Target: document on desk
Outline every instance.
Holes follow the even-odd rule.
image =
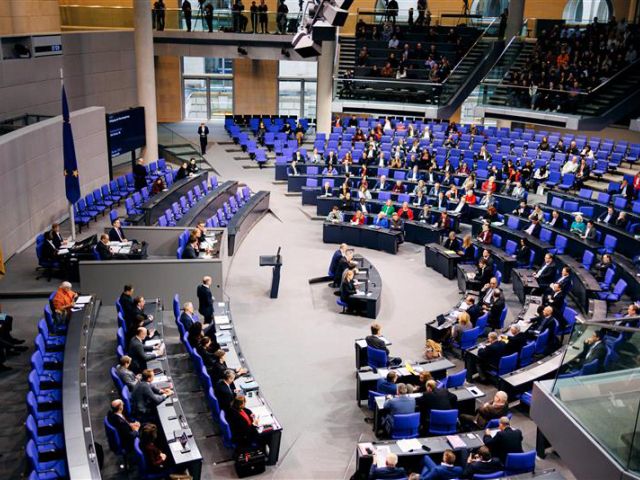
[[[251,409],[253,414],[258,418],[260,417],[267,416],[271,416],[272,413],[268,407],[264,405],[260,405]]]
[[[474,398],[482,397],[484,395],[483,392],[478,389],[478,387],[473,386],[471,387],[466,387],[466,390],[474,396]]]
[[[404,367],[400,367],[402,368],[398,368],[397,371],[400,376],[406,376],[410,375],[410,373],[408,369]]]
[[[370,442],[367,442],[358,444],[358,445],[361,455],[370,455],[368,451],[366,450],[368,449],[373,452],[374,451],[374,447],[372,443]]]
[[[162,374],[158,375],[155,375],[152,383],[155,384],[159,383],[168,382],[169,380],[169,379],[166,375]]]
[[[62,248],[57,251],[58,256],[59,255],[64,255],[69,253],[69,249],[65,248]]]
[[[92,298],[90,295],[81,295],[75,300],[76,305],[82,305],[86,304],[90,302]]]
[[[457,435],[447,435],[446,438],[451,447],[454,449],[466,448],[466,445],[464,441]]]
[[[230,322],[230,320],[228,316],[226,315],[215,315],[214,318],[215,324],[218,325],[222,325],[229,324]]]
[[[150,340],[147,340],[144,342],[145,346],[152,347],[153,347],[162,343],[162,339],[154,339]]]
[[[396,443],[403,453],[409,452],[413,450],[421,450],[422,445],[419,440],[415,439],[406,439],[402,440],[398,440]]]
[[[375,451],[376,451],[376,466],[379,468],[384,468],[386,465],[386,460],[387,456],[390,452],[390,448],[387,446],[378,446]]]

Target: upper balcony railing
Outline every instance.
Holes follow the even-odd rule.
[[[625,469],[640,472],[640,339],[640,329],[624,325],[638,325],[639,317],[607,319],[576,325],[573,332],[552,390],[553,394],[572,418],[576,421]]]

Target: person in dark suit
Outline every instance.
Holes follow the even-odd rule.
[[[620,211],[617,217],[613,223],[614,226],[624,231],[629,223],[629,220],[626,213],[626,212],[622,211],[621,213]]]
[[[445,388],[437,388],[437,384],[435,380],[427,380],[425,388],[426,390],[421,397],[416,398],[416,406],[420,414],[420,423],[423,434],[427,434],[428,430],[431,410],[443,410],[456,409],[458,404],[457,397]]]
[[[510,355],[514,353],[520,353],[522,349],[526,344],[528,340],[528,337],[526,333],[521,331],[520,327],[516,324],[512,324],[509,329],[508,340],[505,350],[505,355]]]
[[[462,467],[455,465],[456,459],[455,453],[451,450],[445,450],[443,454],[443,460],[438,466],[429,455],[424,455],[424,466],[420,476],[420,480],[449,480],[458,478],[462,475],[463,471]]]
[[[368,480],[386,480],[403,479],[407,477],[407,474],[404,468],[397,466],[398,460],[398,456],[393,453],[389,453],[386,458],[384,467],[377,467],[377,460],[374,453],[373,462],[368,476]]]
[[[556,321],[553,315],[553,309],[551,306],[547,306],[542,309],[542,314],[535,317],[531,320],[532,325],[527,332],[534,340],[539,335],[544,333],[545,331],[549,330],[549,340],[547,346],[547,353],[551,352],[555,347]]]
[[[135,190],[138,191],[147,186],[147,172],[146,168],[144,164],[144,158],[139,158],[133,168]]]
[[[354,282],[354,270],[348,269],[344,272],[340,287],[340,299],[347,304],[346,309],[347,313],[358,313],[361,308],[361,302],[352,298],[357,292]]]
[[[181,7],[182,12],[184,17],[186,26],[187,28],[187,32],[191,32],[192,24],[192,10],[191,3],[187,0],[183,0]]]
[[[41,251],[41,256],[43,260],[50,261],[54,261],[57,256],[57,249],[54,243],[51,230],[44,233],[44,240],[42,244]]]
[[[499,431],[492,437],[489,430],[486,430],[484,435],[483,440],[493,456],[498,458],[503,464],[506,460],[508,453],[523,453],[522,443],[523,439],[522,432],[519,430],[511,428],[509,419],[506,415],[499,419]],[[484,473],[491,473],[489,472],[481,472]]]
[[[123,230],[121,226],[121,222],[119,218],[116,218],[112,223],[112,227],[108,235],[109,241],[116,242],[126,242],[127,240]]]
[[[189,237],[188,244],[184,248],[181,259],[197,259],[199,254],[197,250],[198,239],[195,235],[191,234]]]
[[[368,346],[376,349],[385,351],[387,355],[387,365],[391,367],[400,365],[402,363],[402,359],[397,357],[392,357],[387,346],[385,341],[382,337],[382,328],[381,324],[375,322],[370,326],[371,334],[366,337],[365,340]]]
[[[147,329],[143,327],[139,327],[136,332],[136,334],[129,343],[128,353],[131,358],[131,370],[135,373],[142,373],[143,370],[147,369],[147,361],[152,360],[164,354],[164,347],[160,344],[156,346],[145,346],[144,341],[147,337]]]
[[[531,221],[530,225],[525,229],[524,228],[524,232],[529,234],[537,238],[539,237],[541,229],[541,225],[539,219],[538,221],[538,217],[534,217]]]
[[[457,252],[460,250],[460,242],[456,237],[454,230],[450,231],[448,237],[443,244],[444,248],[448,250],[451,250]]]
[[[502,313],[505,307],[505,298],[502,290],[498,288],[494,288],[492,295],[492,299],[490,304],[488,307],[489,316],[488,319],[488,325],[492,328],[496,329],[499,328],[503,328],[500,324]]]
[[[345,270],[355,268],[356,265],[353,261],[353,250],[348,250],[346,251],[344,256],[340,257],[335,268],[334,275],[334,280],[333,282],[334,288],[340,287]]]
[[[607,209],[607,212],[602,213],[598,218],[598,221],[602,223],[609,224],[613,224],[615,221],[616,217],[616,213],[613,207],[609,206]]]
[[[139,327],[147,327],[153,320],[153,315],[146,314],[144,310],[145,306],[145,300],[143,296],[138,296],[133,299],[133,311],[130,317],[125,318],[127,328],[126,337],[128,341],[135,335]],[[150,336],[145,339],[153,338],[159,334],[153,329],[149,329],[148,334]]]
[[[483,315],[484,312],[481,305],[477,303],[475,298],[472,296],[468,296],[465,302],[469,305],[465,312],[469,315],[472,324],[475,326],[477,321],[479,317]]]
[[[481,256],[485,261],[487,266],[492,273],[494,270],[494,265],[495,263],[490,251],[486,249],[483,249]]]
[[[109,245],[109,239],[108,235],[103,233],[100,237],[100,241],[96,244],[96,250],[101,261],[102,260],[111,260],[115,258],[115,254],[112,251]]]
[[[136,421],[134,422],[130,421],[124,414],[124,404],[122,400],[116,399],[111,402],[111,408],[107,415],[107,419],[110,425],[114,427],[118,434],[121,444],[125,450],[132,451],[135,438],[137,438],[140,427],[140,423]]]
[[[568,266],[564,266],[561,271],[561,275],[559,279],[554,282],[560,286],[562,291],[565,295],[568,294],[571,288],[571,270]]]
[[[492,402],[486,402],[476,410],[476,415],[460,414],[460,420],[463,431],[475,430],[484,428],[489,421],[493,419],[505,416],[508,412],[508,396],[506,392],[502,391],[497,391],[494,396]]]
[[[570,371],[580,370],[583,366],[594,361],[597,361],[597,372],[602,372],[607,352],[607,348],[604,339],[605,332],[604,329],[598,329],[593,332],[592,336],[585,340],[582,352],[575,358],[567,364],[567,369]]]
[[[601,258],[600,262],[598,262],[592,267],[591,271],[597,281],[601,282],[605,279],[606,271],[610,268],[616,269],[614,263],[613,265],[612,259],[610,254],[603,254]]]
[[[64,239],[60,233],[60,227],[58,223],[53,223],[50,230],[53,244],[55,247],[55,249],[60,249],[62,244],[63,242],[64,244]]]
[[[219,403],[220,408],[226,412],[230,409],[233,401],[236,397],[236,389],[234,384],[235,374],[233,370],[227,369],[224,373],[222,378],[217,381],[214,385],[214,392]]]
[[[225,412],[227,421],[231,430],[233,442],[237,445],[236,450],[238,452],[246,451],[254,443],[258,440],[258,435],[257,426],[258,420],[249,409],[245,408],[246,402],[246,397],[239,395],[233,401],[230,409]]]
[[[391,182],[388,182],[385,175],[381,175],[379,180],[376,185],[375,184],[374,190],[383,191],[390,190],[392,186]]]
[[[491,474],[502,470],[504,464],[498,458],[492,457],[492,453],[487,446],[481,446],[475,454],[469,455],[467,463],[462,474],[461,478],[466,479],[473,479],[475,475]]]
[[[208,143],[208,138],[209,130],[207,126],[203,121],[199,126],[197,130],[198,135],[200,140],[201,152],[203,156],[206,154],[206,150]]]
[[[194,308],[192,302],[184,302],[182,312],[179,318],[179,320],[183,325],[188,332],[194,323],[198,321],[194,316]]]
[[[396,381],[397,383],[398,373],[394,370],[390,370],[387,374],[385,378],[380,378],[377,382],[375,391],[386,395],[397,395],[397,388]]]
[[[157,415],[156,407],[174,393],[170,388],[160,389],[152,385],[154,379],[154,375],[153,371],[149,369],[144,369],[142,373],[141,379],[135,387],[131,394],[132,414],[133,416],[143,422],[152,422],[156,419]]]
[[[518,265],[525,265],[529,264],[531,253],[531,248],[527,244],[526,238],[520,238],[520,244],[516,252],[515,258]]]
[[[331,260],[329,268],[329,276],[333,275],[335,280],[335,274],[338,263],[343,256],[345,256],[348,247],[346,243],[342,243],[339,247],[334,253]],[[338,287],[337,286],[334,280],[334,287]]]
[[[134,299],[133,297],[134,289],[132,285],[127,284],[123,286],[123,291],[120,296],[119,299],[120,306],[122,307],[122,315],[124,319],[127,326],[131,323],[134,323],[130,320],[134,317],[135,311]]]
[[[118,377],[122,382],[125,386],[126,385],[131,392],[135,386],[138,382],[139,378],[130,368],[132,361],[131,356],[125,355],[119,359],[119,363],[116,367],[116,372]]]
[[[552,293],[548,294],[543,297],[543,305],[547,306],[551,306],[553,310],[553,315],[557,318],[562,318],[562,314],[566,296],[562,290],[562,286],[557,283],[551,284]]]
[[[198,339],[192,345],[192,346],[202,358],[204,364],[208,371],[215,368],[218,358],[215,353],[221,349],[221,347],[215,338],[213,339],[202,334],[202,325],[198,322],[193,324],[189,334],[189,340],[191,344],[192,333]]]
[[[483,373],[490,368],[496,369],[501,358],[506,354],[507,344],[501,340],[496,332],[489,332],[486,346],[482,347],[478,350],[479,369],[482,377],[487,377]]]
[[[203,279],[202,284],[197,287],[197,294],[199,302],[199,306],[198,311],[203,317],[205,324],[211,324],[214,334],[215,332],[215,324],[213,323],[214,307],[214,299],[211,290],[212,277],[206,275]]]
[[[214,354],[217,359],[217,361],[209,372],[212,379],[214,381],[224,378],[225,371],[230,369],[229,368],[226,363],[226,353],[223,349],[218,349]],[[241,367],[235,370],[236,377],[247,373],[248,371],[244,368]]]
[[[478,266],[474,277],[472,282],[468,282],[469,284],[468,288],[475,290],[480,290],[480,298],[481,300],[484,296],[482,292],[486,289],[492,278],[493,274],[492,270],[487,263],[487,260],[483,257],[481,257],[478,262]],[[488,292],[484,292],[485,294]]]
[[[540,287],[543,291],[553,282],[556,276],[556,269],[554,263],[552,254],[547,253],[544,258],[544,262],[541,268],[537,270],[534,276],[537,280]]]

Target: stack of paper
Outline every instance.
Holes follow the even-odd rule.
[[[230,322],[230,320],[228,316],[226,315],[215,315],[214,317],[215,323],[216,325],[220,325],[229,324]]]
[[[75,302],[77,306],[78,305],[82,305],[86,304],[90,302],[92,298],[90,295],[84,295],[82,296],[78,296],[78,297]]]
[[[386,458],[387,456],[390,452],[390,448],[387,446],[378,446],[376,449],[376,464],[378,468],[384,468],[386,465]]]
[[[464,441],[457,435],[448,435],[446,438],[448,442],[453,449],[457,449],[466,448],[466,445]]]
[[[398,440],[396,443],[403,453],[409,452],[413,450],[420,450],[422,446],[419,440],[415,439],[404,439],[402,440]]]
[[[154,339],[150,340],[146,340],[144,343],[146,347],[147,346],[152,347],[160,344],[161,342],[162,344],[162,339]]]

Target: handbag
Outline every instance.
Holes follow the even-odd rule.
[[[235,467],[236,472],[239,478],[244,478],[246,477],[260,474],[264,472],[266,468],[266,456],[262,450],[256,449],[239,453],[236,458]]]

